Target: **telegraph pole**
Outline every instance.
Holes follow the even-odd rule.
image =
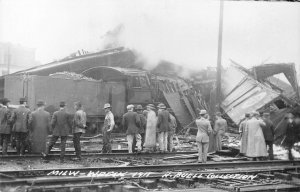
[[[217,66],[217,73],[216,90],[216,101],[218,110],[222,109],[221,108],[221,98],[222,100],[221,93],[221,77],[222,63],[221,65],[222,59],[222,41],[223,23],[223,14],[224,4],[224,0],[220,0],[220,4],[219,21],[219,26],[218,43],[218,49]]]

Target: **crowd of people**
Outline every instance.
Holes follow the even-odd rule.
[[[81,135],[85,133],[87,128],[86,124],[87,117],[80,102],[74,102],[75,116],[70,116],[66,110],[66,103],[62,101],[59,105],[59,110],[53,113],[52,118],[49,112],[45,111],[45,101],[38,101],[36,110],[31,112],[27,105],[26,98],[21,98],[19,107],[13,110],[9,109],[9,99],[3,98],[0,103],[0,131],[2,150],[2,155],[7,155],[8,144],[11,142],[13,147],[15,140],[15,145],[18,155],[24,155],[26,147],[29,152],[38,153],[42,153],[43,157],[47,158],[51,150],[60,137],[61,154],[60,159],[62,163],[64,160],[66,143],[70,130],[72,130],[73,140],[76,156],[75,160],[81,160],[81,148],[80,141]],[[169,152],[174,152],[173,138],[177,127],[177,122],[172,109],[166,107],[165,104],[161,103],[156,107],[152,104],[148,104],[145,109],[140,105],[128,105],[127,110],[122,119],[122,125],[125,130],[129,153],[154,152],[164,153]],[[270,113],[265,113],[261,114],[257,112],[249,113],[245,114],[245,118],[240,124],[239,130],[241,138],[241,142],[240,153],[255,160],[259,160],[268,156],[272,160],[274,159],[273,150],[273,144],[275,132],[275,128],[273,123],[270,119]],[[215,113],[215,122],[211,124],[207,110],[200,110],[199,117],[195,120],[198,130],[196,137],[199,155],[198,160],[199,163],[206,163],[208,150],[213,144],[216,152],[222,150],[222,139],[226,132],[227,127],[227,123],[220,112]],[[102,153],[112,153],[112,144],[111,133],[115,126],[114,116],[111,110],[111,105],[107,102],[104,106],[105,116],[104,123],[102,128],[103,142]],[[286,116],[287,124],[287,129],[286,134],[283,140],[289,152],[289,159],[293,159],[291,150],[294,144],[299,137],[300,115],[294,115],[290,113]],[[46,146],[48,134],[51,134],[50,142]],[[28,150],[28,143],[31,143],[30,148]],[[27,141],[29,137],[31,142]]]

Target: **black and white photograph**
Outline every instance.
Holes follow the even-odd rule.
[[[0,0],[0,192],[150,192],[155,191],[198,192],[300,192],[300,0]]]

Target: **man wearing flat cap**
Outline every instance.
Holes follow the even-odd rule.
[[[11,133],[11,124],[13,120],[12,118],[13,118],[12,114],[9,110],[8,108],[9,104],[10,101],[6,98],[3,98],[1,101],[2,106],[0,109],[0,132],[2,149],[2,153],[3,155],[7,155],[7,151],[8,145],[10,139]]]
[[[35,153],[41,153],[46,151],[46,145],[47,137],[50,132],[50,113],[44,110],[45,104],[45,102],[41,100],[40,99],[37,103],[37,108],[32,114],[32,121],[31,132],[30,136],[32,141],[32,152]]]
[[[107,102],[104,106],[105,113],[105,117],[104,124],[102,129],[103,137],[103,142],[102,153],[110,153],[112,152],[111,143],[111,133],[115,125],[114,116],[112,112],[111,111],[111,105],[108,103]]]
[[[48,146],[46,152],[41,154],[46,158],[50,152],[52,148],[55,144],[59,137],[61,139],[61,143],[60,148],[61,148],[60,161],[62,164],[64,161],[65,151],[65,147],[67,139],[71,125],[71,123],[69,115],[66,111],[65,106],[67,105],[63,101],[59,103],[60,108],[58,111],[54,112],[51,121],[52,135]]]
[[[20,98],[20,102],[19,100],[20,105],[14,112],[14,121],[13,132],[15,132],[16,142],[17,154],[20,155],[24,155],[25,151],[26,143],[29,132],[29,125],[31,124],[32,120],[32,115],[30,109],[26,108],[27,100],[26,98]]]

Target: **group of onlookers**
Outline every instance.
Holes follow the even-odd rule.
[[[171,114],[173,113],[171,109],[167,110],[166,106],[161,102],[157,107],[157,112],[154,104],[148,104],[145,111],[141,105],[133,106],[135,105],[127,105],[127,113],[123,114],[122,123],[124,129],[125,127],[127,138],[128,144],[128,148],[129,154],[133,152],[134,148],[133,144],[135,143],[137,150],[138,154],[143,150],[146,152],[157,151],[161,152],[174,151],[173,142],[173,138],[177,125],[175,117]],[[156,144],[158,140],[159,146],[156,150]]]
[[[82,110],[81,102],[75,102],[74,107],[76,111],[74,116],[70,116],[66,111],[65,106],[66,106],[65,102],[60,102],[59,107],[61,108],[53,114],[52,118],[50,117],[50,113],[44,110],[45,105],[45,101],[38,101],[36,110],[32,112],[27,107],[27,102],[26,98],[21,98],[19,101],[20,105],[16,109],[12,110],[8,109],[10,101],[6,98],[1,99],[0,114],[0,130],[2,149],[2,154],[7,155],[8,144],[11,140],[11,138],[16,141],[17,154],[21,156],[25,154],[25,149],[34,153],[40,152],[46,158],[59,137],[61,141],[61,162],[64,162],[65,148],[67,137],[71,127],[73,135],[73,141],[76,154],[76,159],[81,159],[81,154],[80,137],[82,133],[85,133],[86,125],[86,113]],[[52,132],[52,134],[49,145],[46,147],[47,135]]]
[[[273,123],[270,118],[270,113],[265,113],[253,112],[245,114],[245,118],[240,124],[239,131],[241,136],[241,140],[240,153],[255,160],[261,160],[268,156],[270,160],[274,160],[273,147],[275,136],[275,127]],[[292,148],[296,141],[298,141],[300,137],[300,129],[299,131],[300,123],[300,116],[298,113],[292,114],[293,113],[288,113],[285,118],[286,122],[286,133],[281,143],[288,149],[288,156],[289,160],[293,160]]]

